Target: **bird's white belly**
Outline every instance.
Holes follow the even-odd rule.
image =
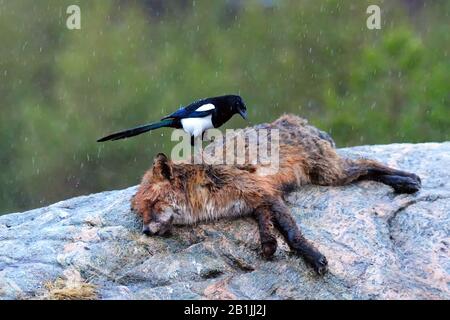
[[[181,119],[181,123],[184,131],[188,133],[192,136],[197,137],[201,135],[205,130],[213,128],[212,120],[211,119],[211,115],[209,115],[209,116],[201,118],[187,118]]]

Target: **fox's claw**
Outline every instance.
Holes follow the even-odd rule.
[[[275,241],[271,241],[269,242],[265,242],[261,244],[262,248],[262,252],[263,256],[267,259],[269,259],[273,256],[276,251],[277,247],[277,242]]]
[[[394,189],[397,193],[404,193],[411,194],[419,191],[421,187],[421,182],[419,177],[414,178],[412,177],[390,176],[388,179],[389,183]]]
[[[313,267],[316,272],[320,275],[323,276],[328,270],[328,263],[326,257],[322,255],[321,257],[316,260],[313,264]]]

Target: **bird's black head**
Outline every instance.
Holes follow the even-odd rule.
[[[246,120],[247,118],[247,109],[245,104],[242,98],[238,95],[228,95],[223,97],[225,99],[228,106],[230,106],[232,113],[239,113],[242,117],[242,118]]]

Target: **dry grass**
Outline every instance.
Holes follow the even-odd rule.
[[[48,282],[44,285],[47,291],[42,298],[48,300],[90,300],[97,299],[96,289],[94,285],[83,281],[70,281],[59,278],[52,282]]]

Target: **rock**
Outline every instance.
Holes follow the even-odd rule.
[[[60,202],[47,207],[0,217],[0,297],[4,299],[29,299],[68,296],[61,281],[66,281],[71,289],[84,288],[87,296],[102,299],[366,299],[449,299],[450,263],[449,254],[450,232],[450,142],[440,143],[378,145],[340,149],[339,153],[348,156],[374,158],[392,166],[417,173],[422,177],[423,189],[415,195],[396,195],[391,188],[379,183],[366,181],[344,187],[327,187],[307,186],[287,197],[294,216],[304,233],[328,258],[330,272],[323,277],[318,276],[299,258],[291,254],[283,240],[279,237],[279,248],[273,260],[267,261],[261,257],[257,225],[251,218],[228,220],[176,228],[169,238],[147,237],[141,234],[141,222],[130,210],[130,199],[136,191],[136,187],[84,196]],[[51,292],[52,284],[57,283],[58,296]]]

